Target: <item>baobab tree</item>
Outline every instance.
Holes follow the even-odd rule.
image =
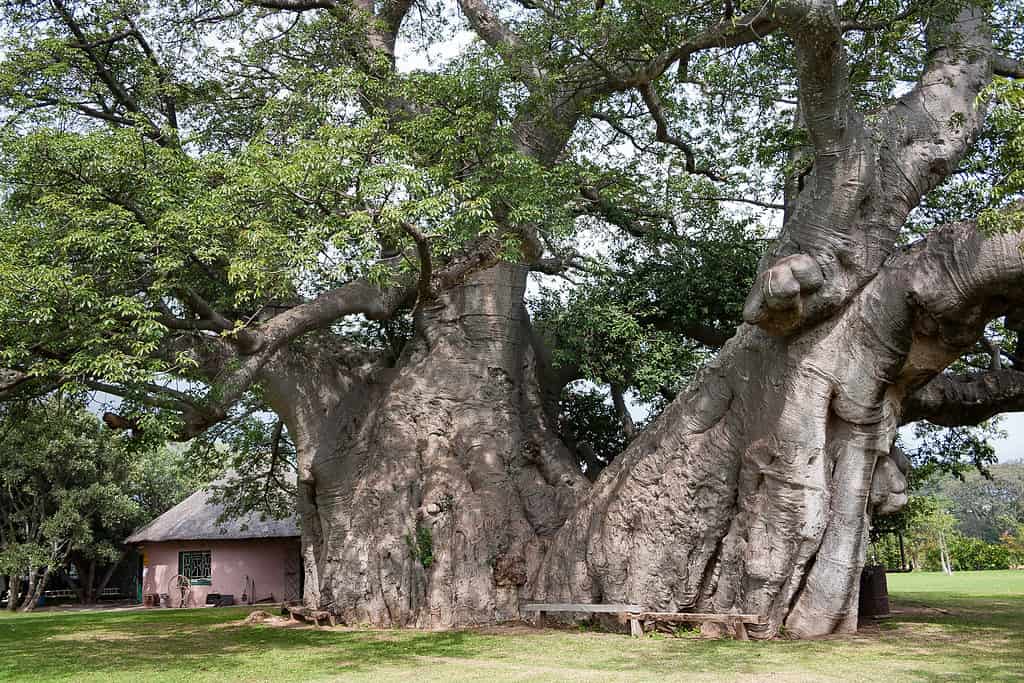
[[[791,0],[761,3],[487,1],[231,0],[69,2],[10,3],[2,84],[5,103],[2,339],[3,391],[10,397],[68,384],[124,398],[107,423],[146,436],[191,439],[266,407],[278,417],[271,451],[286,431],[297,453],[307,602],[357,624],[452,627],[516,618],[521,598],[640,603],[654,609],[767,614],[758,636],[826,634],[853,628],[870,516],[905,503],[904,461],[890,450],[900,423],[922,419],[960,425],[1022,406],[1021,348],[993,350],[990,370],[959,377],[943,370],[976,347],[991,320],[1019,331],[1024,278],[1012,173],[995,185],[968,161],[979,154],[997,169],[1016,153],[989,125],[994,92],[1004,90],[1003,118],[1013,120],[1013,80],[1020,77],[1020,8],[999,5]],[[763,252],[734,330],[726,313],[676,319],[674,333],[718,351],[689,386],[591,483],[554,424],[555,399],[580,370],[562,361],[524,306],[529,273],[566,274],[596,266],[577,238],[595,225],[639,240],[691,244],[698,265],[730,229],[749,245],[770,232],[772,211],[783,221]]]

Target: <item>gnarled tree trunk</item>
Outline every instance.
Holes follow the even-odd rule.
[[[291,420],[299,452],[304,554],[307,574],[306,601],[333,612],[349,623],[428,627],[479,624],[517,618],[521,589],[537,570],[549,542],[589,486],[551,430],[541,399],[523,299],[526,269],[501,264],[471,277],[467,282],[416,308],[415,334],[395,369],[370,371],[358,384],[333,383],[338,389],[306,406],[285,392],[278,399],[281,404],[293,401]]]
[[[768,615],[768,624],[752,634],[771,637],[782,627],[801,637],[856,629],[859,575],[864,563],[870,514],[897,509],[907,502],[899,455],[889,456],[905,398],[977,341],[988,319],[1023,299],[1024,259],[1020,234],[984,238],[970,225],[939,230],[918,247],[892,261],[840,314],[794,337],[774,337],[745,324],[686,396],[675,402],[600,478],[588,500],[561,531],[538,577],[536,592],[547,599],[640,603],[653,609],[751,613]]]

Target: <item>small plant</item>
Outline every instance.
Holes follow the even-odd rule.
[[[434,563],[432,536],[429,527],[417,525],[415,537],[406,536],[406,542],[410,549],[411,555],[415,559],[422,565],[424,569],[428,569]]]

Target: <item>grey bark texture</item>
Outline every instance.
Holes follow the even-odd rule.
[[[517,618],[523,587],[536,572],[548,544],[589,487],[549,425],[543,404],[523,301],[526,268],[502,264],[473,276],[466,283],[416,310],[416,334],[397,370],[381,370],[346,395],[336,389],[302,403],[287,393],[271,397],[284,407],[299,450],[304,555],[307,561],[307,601],[330,610],[349,623],[430,627],[478,624]],[[308,408],[311,416],[331,405],[337,413],[315,421],[298,413]],[[311,423],[323,426],[315,432],[305,427]]]
[[[856,629],[859,575],[864,563],[870,514],[898,509],[905,501],[904,464],[889,456],[907,398],[978,341],[987,321],[1020,307],[1023,280],[1020,234],[983,238],[972,225],[947,226],[901,254],[896,248],[898,232],[921,197],[950,173],[974,139],[985,113],[975,98],[991,77],[991,42],[979,9],[967,7],[949,21],[935,21],[928,33],[933,55],[917,86],[871,123],[852,108],[836,4],[811,0],[780,6],[781,23],[796,45],[801,88],[800,107],[814,146],[814,165],[775,249],[766,255],[743,312],[746,323],[695,383],[601,475],[588,499],[561,531],[537,578],[536,592],[545,599],[640,602],[652,609],[766,614],[768,624],[750,629],[754,637],[772,637],[782,628],[800,638]]]
[[[1020,234],[983,238],[971,225],[957,225],[935,232],[919,246],[893,259],[842,313],[793,337],[777,337],[745,324],[687,394],[681,397],[604,472],[587,501],[561,531],[539,575],[536,590],[545,599],[644,603],[652,608],[766,614],[768,625],[750,628],[752,636],[772,636],[783,626],[794,635],[806,637],[855,629],[858,578],[864,562],[868,520],[873,511],[893,511],[905,502],[904,462],[890,452],[905,399],[978,340],[985,323],[1012,303],[1005,294],[1024,299],[1024,266]]]

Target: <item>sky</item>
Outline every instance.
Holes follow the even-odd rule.
[[[999,418],[999,429],[1005,432],[1005,437],[998,439],[991,439],[990,442],[994,449],[999,462],[1003,463],[1017,461],[1024,461],[1024,413],[1006,413]],[[915,440],[913,436],[913,425],[906,425],[900,428],[901,438],[908,444],[913,444]]]
[[[1024,413],[1014,413],[1004,415],[1000,427],[1007,433],[1007,437],[993,443],[1000,462],[1007,462],[1015,460],[1024,460]]]

